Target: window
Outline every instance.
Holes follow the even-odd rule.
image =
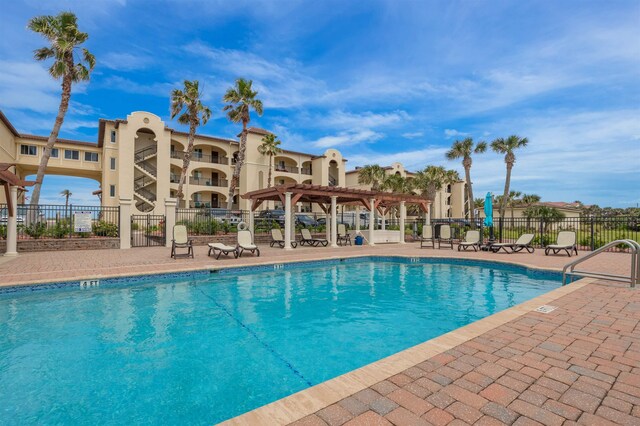
[[[116,186],[114,185],[110,185],[110,197],[112,197],[112,198],[116,196]]]
[[[29,155],[36,156],[37,154],[37,146],[31,145],[21,145],[21,154],[24,155]]]
[[[98,153],[90,152],[85,152],[84,155],[84,160],[88,162],[98,162]]]
[[[76,160],[80,159],[79,158],[79,151],[75,150],[71,150],[65,149],[65,159]]]
[[[116,141],[116,131],[114,130],[112,130],[110,134],[110,141],[111,143],[115,143]]]
[[[116,170],[116,158],[112,157],[110,159],[110,169],[112,170]]]
[[[50,157],[53,158],[58,158],[59,156],[59,150],[58,148],[54,148],[51,150],[51,154]]]

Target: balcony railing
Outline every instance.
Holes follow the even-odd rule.
[[[206,201],[190,201],[190,207],[193,208],[220,208],[219,203],[213,203]]]
[[[200,154],[196,152],[193,152],[191,158],[192,161],[204,162],[207,163],[227,165],[229,164],[229,159],[225,156],[204,154]],[[170,158],[180,159],[184,158],[184,151],[170,151]]]
[[[228,187],[228,181],[225,179],[214,179],[199,177],[191,177],[189,180],[190,184],[207,186],[222,187]]]
[[[309,168],[305,167],[303,167],[300,169],[302,174],[308,175],[312,175],[312,170],[309,166]]]
[[[298,173],[298,168],[296,167],[290,166],[276,165],[275,168],[276,171],[292,173]]]

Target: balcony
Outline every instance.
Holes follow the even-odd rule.
[[[213,179],[201,177],[192,177],[189,179],[189,183],[195,185],[211,186],[215,187],[219,187],[228,188],[228,181],[225,179]]]
[[[224,156],[204,154],[200,154],[194,151],[192,154],[191,160],[201,162],[213,164],[217,164],[228,165],[229,161],[228,157]],[[184,151],[170,151],[170,157],[177,159],[184,159]]]
[[[301,174],[310,175],[312,175],[312,169],[309,167],[303,167],[300,169],[301,173]]]
[[[190,205],[189,203],[190,208],[218,208],[221,206],[218,204],[212,204],[211,202],[199,201],[190,201]]]
[[[298,168],[296,167],[291,166],[275,165],[275,171],[291,173],[298,173]]]

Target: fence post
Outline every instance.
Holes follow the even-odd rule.
[[[541,247],[545,247],[544,234],[544,222],[542,218],[539,218],[540,243]]]
[[[594,223],[594,219],[593,215],[590,215],[590,235],[591,247],[591,251],[594,251],[595,249],[595,242]]]
[[[73,206],[72,204],[68,206],[68,211],[65,211],[65,214],[67,217],[69,225],[69,238],[73,237],[74,226],[73,219]]]
[[[500,232],[499,242],[502,243],[503,241],[503,218],[504,217],[500,216],[499,221],[499,234]]]
[[[168,229],[172,231],[176,223],[176,213],[177,199],[173,198],[165,198],[165,225],[164,229],[165,241],[165,247],[171,247],[171,242],[169,238],[166,238],[167,233]]]
[[[131,248],[131,214],[132,198],[119,198],[120,210],[119,224],[120,230],[120,249],[127,249]]]
[[[7,224],[6,247],[6,251],[3,256],[13,257],[18,255],[17,248],[17,221],[18,211],[17,196],[18,186],[10,186],[9,197],[11,198],[7,200]],[[9,211],[9,205],[12,205],[13,211]]]

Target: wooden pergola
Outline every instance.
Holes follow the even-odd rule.
[[[430,201],[412,194],[391,193],[350,188],[291,183],[244,193],[241,197],[251,201],[251,212],[255,211],[264,201],[280,201],[285,207],[285,248],[291,248],[290,243],[292,227],[292,207],[299,202],[317,204],[331,219],[330,228],[328,225],[327,236],[331,239],[332,246],[336,246],[337,237],[336,208],[338,204],[344,205],[363,206],[371,212],[377,211],[384,217],[391,207],[398,206],[400,211],[400,229],[403,230],[406,216],[406,205],[417,205],[426,214],[429,210]],[[368,243],[374,245],[374,220],[369,220]],[[399,232],[399,242],[404,244],[404,232]],[[356,232],[360,232],[359,225],[359,215],[356,215]],[[253,230],[253,214],[251,214],[249,227]]]
[[[0,184],[4,189],[5,196],[7,204],[7,242],[5,255],[9,256],[13,256],[17,255],[17,199],[18,191],[26,191],[25,186],[30,186],[35,184],[35,182],[21,180],[13,173],[9,169],[15,164],[5,163],[0,163]]]

